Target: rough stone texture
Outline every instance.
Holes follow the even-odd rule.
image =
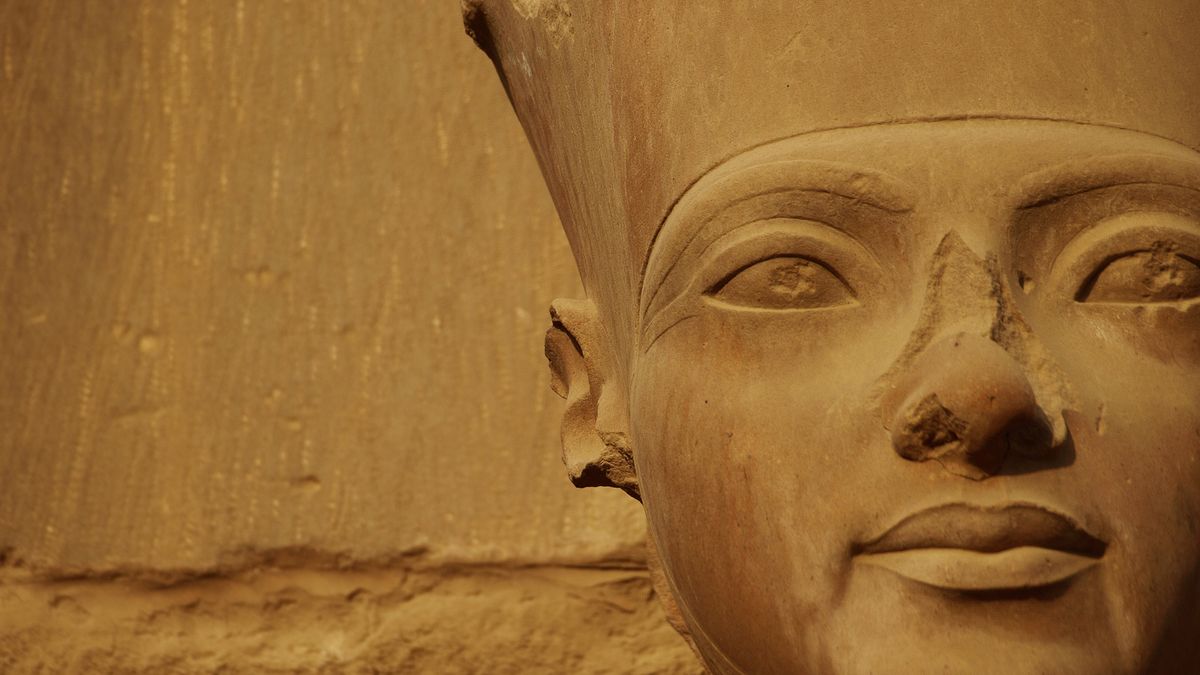
[[[7,570],[1,583],[0,664],[5,672],[51,670],[152,672],[305,670],[433,672],[672,672],[693,666],[684,646],[666,627],[640,572],[587,572],[588,566],[639,565],[644,527],[637,504],[617,491],[573,491],[557,457],[559,402],[550,391],[540,345],[550,299],[580,294],[574,267],[534,160],[487,59],[463,35],[456,3],[441,1],[315,3],[2,0],[0,14],[0,380],[0,556]],[[372,569],[368,596],[354,593],[362,566]],[[259,576],[263,566],[289,570]]]
[[[281,569],[264,566],[252,572],[161,587],[126,581],[73,581],[28,585],[9,578],[0,591],[0,624],[6,631],[0,646],[0,672],[31,672],[132,673],[545,673],[693,674],[702,672],[683,642],[663,620],[644,571],[619,569],[470,567],[420,571],[400,568],[341,570]]]

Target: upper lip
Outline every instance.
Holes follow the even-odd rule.
[[[917,549],[957,549],[989,553],[994,553],[1020,547],[1038,547],[1098,558],[1104,554],[1107,544],[1084,528],[1076,519],[1041,505],[1022,503],[987,507],[961,503],[938,505],[906,516],[882,534],[857,548],[859,554],[881,554]]]

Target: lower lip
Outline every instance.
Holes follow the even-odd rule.
[[[936,588],[958,591],[992,591],[1032,589],[1057,584],[1081,573],[1098,563],[1099,559],[1038,547],[1025,546],[992,553],[946,548],[914,549],[887,553],[859,555],[856,559],[860,563],[884,568],[902,577]]]

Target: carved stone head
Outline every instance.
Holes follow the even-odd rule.
[[[535,149],[579,264],[588,299],[556,302],[546,344],[558,391],[567,399],[563,455],[576,485],[618,487],[643,502],[665,602],[713,673],[1186,672],[1200,662],[1200,148],[1200,11],[1195,0],[882,2],[482,0],[466,7],[468,28],[492,58]]]

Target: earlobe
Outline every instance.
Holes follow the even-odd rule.
[[[567,403],[561,430],[563,459],[572,483],[578,487],[617,487],[641,501],[629,438],[624,393],[612,379],[615,372],[610,341],[592,302],[585,300],[559,300],[553,302],[550,312],[553,324],[546,334],[545,351],[552,373],[552,387]]]

